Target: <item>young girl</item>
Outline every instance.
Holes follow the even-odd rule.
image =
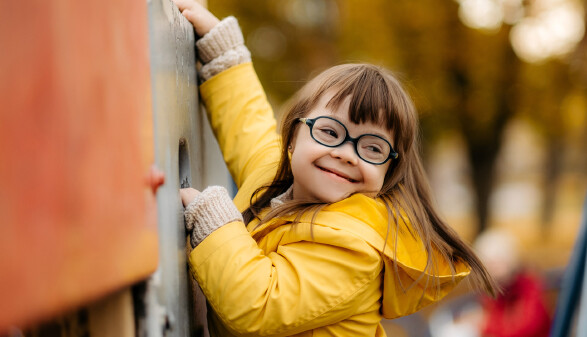
[[[222,187],[209,187],[200,193],[194,189],[182,189],[180,193],[185,207],[186,227],[191,233],[190,269],[209,302],[209,328],[212,336],[251,335],[350,336],[385,336],[380,319],[404,316],[442,298],[467,275],[474,286],[493,294],[494,283],[470,248],[441,220],[433,207],[418,152],[417,117],[413,104],[398,82],[388,71],[372,65],[351,64],[334,67],[322,73],[300,90],[283,119],[280,138],[277,134],[274,116],[254,71],[236,19],[230,17],[220,22],[209,12],[192,0],[173,0],[201,38],[197,43],[198,54],[203,64],[200,74],[205,82],[199,88],[214,131],[230,171],[239,189],[233,202]]]

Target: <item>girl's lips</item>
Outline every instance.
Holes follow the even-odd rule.
[[[358,181],[347,176],[342,173],[329,169],[316,165],[319,169],[325,172],[332,174],[349,182],[354,183],[358,182]]]

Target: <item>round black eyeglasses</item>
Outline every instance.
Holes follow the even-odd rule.
[[[320,116],[312,119],[306,118],[299,118],[300,121],[309,126],[310,130],[311,136],[316,142],[327,147],[338,147],[348,141],[353,143],[355,151],[362,160],[371,164],[377,165],[381,165],[385,163],[390,159],[398,159],[398,153],[394,151],[390,143],[385,139],[377,135],[371,134],[363,134],[356,138],[350,137],[346,126],[339,121],[331,117],[325,116]]]

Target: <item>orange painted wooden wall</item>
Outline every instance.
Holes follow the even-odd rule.
[[[69,309],[73,309],[146,277],[156,269],[158,253],[155,195],[147,183],[149,170],[153,161],[153,130],[149,65],[147,1],[134,0],[32,0],[28,1],[0,1],[0,332],[8,326],[35,323]]]

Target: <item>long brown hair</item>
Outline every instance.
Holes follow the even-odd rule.
[[[413,235],[420,237],[428,253],[428,267],[434,274],[437,263],[433,260],[432,250],[440,252],[443,258],[452,266],[458,261],[463,262],[471,267],[471,285],[494,296],[498,288],[475,253],[441,218],[435,209],[427,179],[419,154],[419,129],[417,113],[412,101],[399,82],[388,70],[377,66],[365,64],[346,64],[333,67],[323,72],[301,88],[292,100],[282,119],[281,130],[281,158],[276,175],[270,185],[261,187],[252,195],[250,207],[242,213],[246,223],[258,218],[261,211],[270,205],[270,200],[284,193],[294,182],[287,148],[292,142],[299,126],[298,119],[307,115],[317,104],[326,92],[335,92],[326,107],[337,108],[350,96],[349,119],[354,123],[373,122],[392,130],[394,149],[399,155],[390,165],[385,177],[384,183],[378,195],[386,204],[390,218],[388,225],[388,236],[392,218],[398,229],[402,220],[398,218],[400,211],[408,218],[412,226],[406,229]],[[316,204],[305,201],[292,201],[274,209],[261,220],[261,224],[276,216],[296,212],[303,213],[307,211],[321,209]]]

